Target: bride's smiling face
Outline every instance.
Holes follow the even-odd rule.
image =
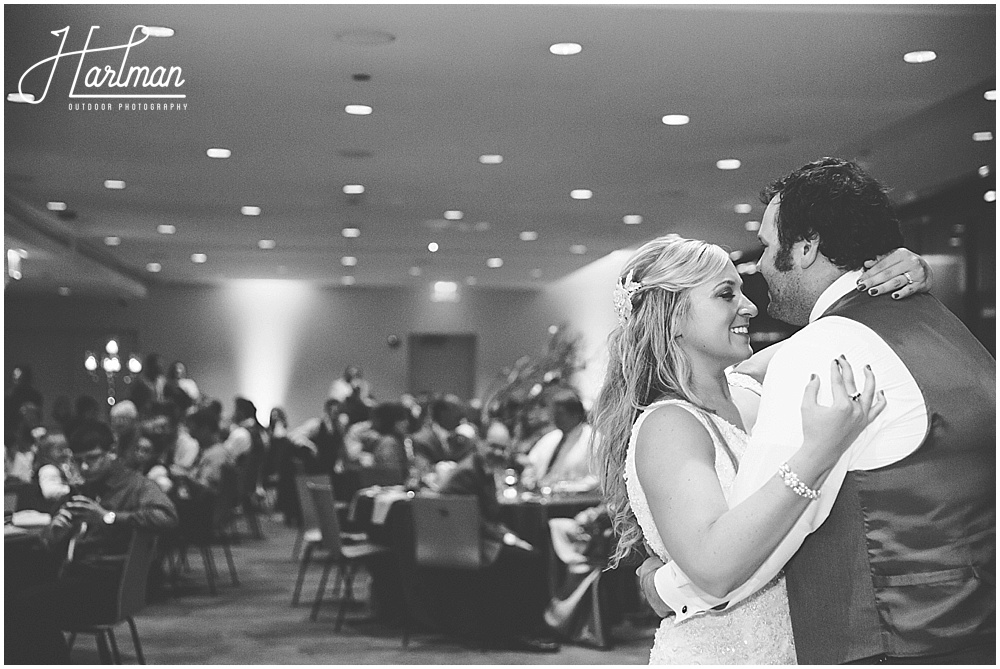
[[[752,354],[749,332],[749,320],[758,314],[757,307],[742,293],[742,278],[731,263],[721,273],[689,291],[687,312],[681,321],[679,329],[679,346],[691,357],[716,361],[728,366],[744,360]]]

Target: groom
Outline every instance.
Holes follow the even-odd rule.
[[[805,326],[778,350],[767,369],[759,414],[732,493],[733,506],[758,489],[801,444],[801,394],[812,372],[820,376],[829,399],[829,361],[844,353],[859,379],[861,366],[870,365],[888,403],[885,411],[862,433],[827,478],[820,493],[775,552],[746,584],[722,600],[701,592],[677,567],[651,558],[638,570],[644,593],[656,611],[674,610],[678,621],[717,606],[733,605],[769,582],[784,565],[798,662],[803,664],[864,663],[995,663],[995,491],[996,485],[995,360],[950,311],[926,293],[903,300],[870,297],[858,283],[864,261],[902,244],[897,222],[883,187],[853,163],[826,157],[774,182],[761,194],[767,206],[758,236],[765,249],[757,266],[769,285],[770,315],[790,323]]]

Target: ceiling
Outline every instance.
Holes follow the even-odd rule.
[[[5,89],[10,95],[27,69],[58,51],[62,28],[69,26],[64,51],[80,50],[94,25],[90,48],[125,44],[135,25],[170,27],[176,32],[131,48],[128,64],[182,68],[182,86],[125,91],[185,94],[185,99],[69,99],[79,55],[60,59],[40,104],[5,103],[5,245],[23,251],[22,280],[10,282],[6,291],[140,296],[156,284],[210,284],[245,278],[301,279],[327,285],[401,286],[444,280],[507,288],[537,288],[611,252],[668,232],[707,239],[737,250],[753,248],[755,234],[744,226],[762,215],[756,194],[765,182],[824,154],[859,158],[904,201],[995,164],[995,142],[972,142],[974,131],[995,131],[995,105],[982,95],[995,86],[995,5],[792,6],[566,5],[101,6],[5,5]],[[75,92],[84,92],[90,66],[120,66],[123,50],[87,54]],[[52,62],[27,75],[23,91],[42,97]],[[122,103],[187,104],[175,111],[119,111]],[[907,64],[902,54],[921,48],[936,51],[934,62]],[[579,42],[582,53],[559,57],[548,50],[554,42]],[[691,123],[671,127],[660,121],[665,114],[686,114]],[[737,157],[742,168],[723,172],[715,162]],[[370,116],[344,113],[348,104],[370,105]],[[74,110],[71,104],[111,104],[106,111]],[[232,150],[228,160],[207,157],[212,146]],[[592,189],[589,201],[570,198],[572,189]],[[482,154],[502,154],[501,164],[480,164]],[[104,188],[107,178],[126,181],[122,191]],[[345,184],[362,184],[362,195],[345,195]],[[49,201],[65,202],[66,212],[48,211]],[[240,214],[247,205],[261,207],[259,217]],[[740,202],[754,205],[749,215],[734,212]],[[360,237],[344,238],[342,228],[358,228]],[[625,215],[642,216],[642,224],[626,225]],[[445,220],[449,210],[463,211],[461,220]],[[275,249],[259,249],[261,239],[274,240]],[[172,236],[157,232],[160,225],[175,226]]]

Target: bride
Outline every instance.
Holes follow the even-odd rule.
[[[758,311],[742,291],[742,280],[725,251],[718,246],[669,234],[645,244],[626,264],[614,295],[620,323],[609,339],[609,366],[595,409],[597,467],[619,541],[611,560],[612,566],[644,544],[664,562],[673,560],[698,587],[721,598],[749,578],[784,537],[842,453],[885,406],[884,395],[875,392],[875,379],[868,368],[859,394],[847,359],[831,360],[832,406],[817,404],[820,381],[815,375],[805,388],[802,405],[804,444],[788,461],[786,479],[775,478],[741,504],[729,509],[727,498],[754,422],[760,385],[750,377],[726,371],[751,356],[748,324]],[[723,612],[710,612],[675,624],[673,617],[664,619],[656,633],[650,664],[765,664],[796,663],[783,576],[779,576],[761,590]]]

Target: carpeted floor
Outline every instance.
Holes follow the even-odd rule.
[[[219,595],[210,596],[199,556],[193,551],[189,558],[191,572],[181,574],[177,589],[161,601],[151,602],[136,620],[148,664],[407,664],[430,665],[459,664],[646,664],[656,622],[648,618],[628,621],[614,630],[615,646],[608,651],[563,644],[559,653],[547,654],[507,651],[481,650],[441,635],[420,633],[413,636],[407,649],[401,646],[401,631],[372,620],[366,605],[353,607],[341,632],[334,632],[335,601],[326,601],[316,623],[309,620],[310,607],[319,579],[320,568],[311,569],[303,589],[303,603],[294,608],[289,605],[298,565],[290,559],[296,531],[276,521],[264,519],[265,540],[244,539],[233,549],[240,587],[231,586],[221,550],[215,549],[219,575]],[[78,638],[71,657],[75,663],[98,663],[96,645],[92,637]],[[127,626],[120,626],[116,634],[125,663],[135,661]],[[360,575],[355,588],[359,600],[367,595],[367,579]]]

